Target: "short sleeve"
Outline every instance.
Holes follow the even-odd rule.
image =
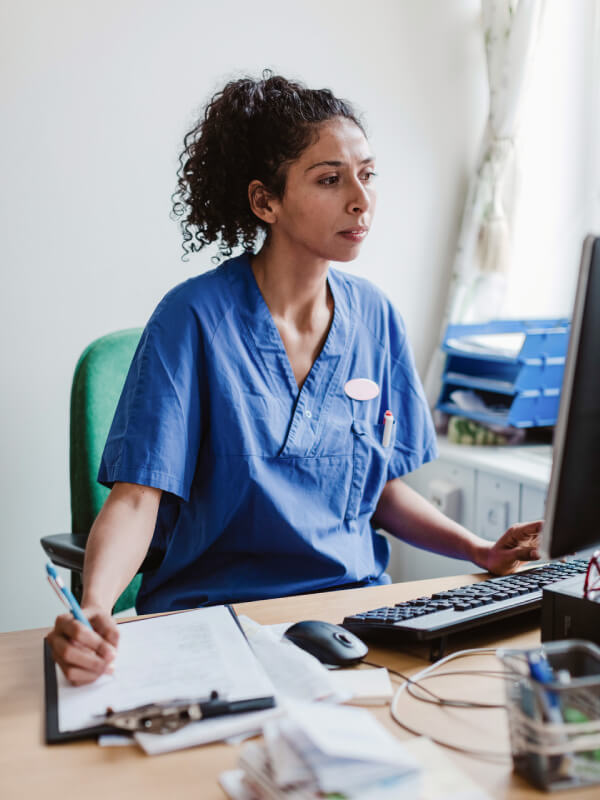
[[[203,366],[201,333],[198,319],[182,288],[178,287],[165,297],[154,313],[143,333],[128,373],[109,433],[101,461],[98,481],[110,487],[118,480],[159,488],[188,501],[202,435],[202,384]]]
[[[389,319],[389,335],[391,362],[391,377],[392,409],[396,419],[394,446],[388,469],[388,480],[401,476],[415,470],[438,456],[437,443],[434,424],[406,334],[403,320],[397,311],[391,307]]]

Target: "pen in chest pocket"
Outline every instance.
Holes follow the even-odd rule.
[[[392,437],[392,433],[395,422],[394,417],[391,411],[387,410],[384,415],[383,429],[382,436],[382,445],[386,448],[390,446]]]

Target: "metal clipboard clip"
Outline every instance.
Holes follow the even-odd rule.
[[[272,696],[230,701],[220,698],[218,691],[212,691],[208,697],[200,699],[177,699],[147,704],[129,709],[117,711],[107,707],[106,715],[100,718],[104,723],[124,731],[163,734],[175,732],[190,723],[212,717],[249,712],[275,707],[275,701]]]

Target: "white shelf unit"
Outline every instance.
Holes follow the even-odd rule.
[[[451,517],[470,530],[489,540],[495,540],[512,524],[519,521],[530,521],[543,518],[546,495],[551,472],[552,450],[551,445],[524,445],[512,447],[473,446],[451,444],[443,437],[438,437],[439,458],[403,478],[409,485]],[[388,571],[394,581],[400,581],[469,573],[480,571],[470,562],[448,558],[413,547],[389,536],[392,550]]]

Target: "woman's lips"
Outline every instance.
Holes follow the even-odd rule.
[[[359,242],[363,240],[366,236],[369,230],[365,228],[357,228],[355,229],[350,229],[338,232],[342,236],[346,239],[353,242]]]

